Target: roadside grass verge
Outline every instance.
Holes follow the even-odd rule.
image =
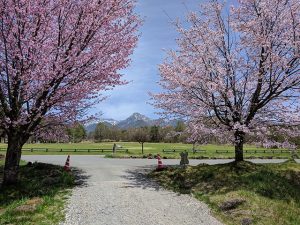
[[[71,173],[64,172],[61,166],[39,163],[34,163],[31,165],[26,165],[24,161],[20,167],[20,182],[16,185],[4,187],[0,187],[0,224],[19,225],[54,225],[64,220],[64,206],[67,198],[70,193],[70,189],[75,186],[75,176]],[[2,181],[3,173],[3,168],[4,160],[0,160],[0,178]]]
[[[215,216],[221,221],[226,224],[237,225],[259,224],[260,225],[300,225],[300,164],[291,161],[281,164],[255,164],[248,162],[234,163],[219,165],[206,165],[190,166],[185,169],[172,167],[159,172],[154,171],[148,175],[158,181],[162,186],[180,193],[191,193],[198,199],[207,203],[211,208]]]

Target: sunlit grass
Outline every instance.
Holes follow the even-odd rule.
[[[216,217],[226,224],[232,224],[236,225],[241,224],[246,221],[251,221],[251,224],[258,224],[271,225],[275,224],[282,225],[295,225],[300,224],[300,165],[293,162],[289,162],[281,164],[258,165],[247,162],[242,162],[237,165],[232,163],[221,165],[201,165],[185,169],[177,168],[170,168],[164,171],[151,173],[151,177],[157,180],[164,186],[180,193],[191,193],[198,199],[207,203],[212,209]],[[230,209],[225,210],[221,207],[231,201],[243,202]]]
[[[20,181],[17,185],[4,187],[0,188],[0,224],[23,225],[55,225],[64,220],[64,209],[66,198],[70,194],[70,189],[75,185],[74,176],[70,173],[64,172],[62,167],[53,165],[39,163],[35,163],[30,166],[24,165],[25,163],[20,167]],[[0,178],[2,181],[3,160],[0,160]]]
[[[170,158],[179,158],[179,152],[186,150],[190,152],[189,155],[190,158],[231,158],[235,157],[233,152],[234,148],[232,145],[212,145],[212,144],[201,146],[197,146],[196,150],[197,149],[206,150],[206,153],[199,152],[194,154],[191,152],[193,148],[192,144],[174,143],[144,143],[144,154],[142,154],[141,148],[141,144],[134,142],[118,142],[116,143],[124,148],[122,149],[128,149],[128,152],[118,152],[112,156],[115,157],[141,157],[145,157],[150,154],[159,154],[165,157]],[[112,157],[111,152],[88,152],[87,149],[112,149],[114,142],[105,142],[103,143],[56,143],[26,144],[24,148],[42,148],[42,150],[36,150],[36,149],[32,152],[28,151],[23,151],[23,154],[57,155],[64,155],[68,154],[77,155],[106,155]],[[277,152],[273,153],[267,152],[269,153],[245,153],[245,157],[250,158],[256,158],[260,157],[267,158],[289,158],[291,154]],[[264,150],[264,149],[249,145],[245,145],[245,150]],[[171,150],[175,149],[176,150],[175,154],[174,152],[164,153],[163,149],[167,150]],[[231,151],[228,153],[222,152],[217,153],[216,150],[226,150]],[[6,148],[6,145],[0,143],[0,148]],[[84,149],[87,151],[79,151],[78,149]],[[59,152],[61,148],[64,152]],[[76,148],[78,152],[73,152]],[[44,151],[47,147],[48,152]],[[68,149],[68,152],[65,150]]]

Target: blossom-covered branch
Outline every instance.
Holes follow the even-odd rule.
[[[173,114],[189,118],[191,130],[195,133],[196,138],[200,132],[215,134],[232,135],[236,146],[237,160],[242,160],[242,149],[245,133],[275,124],[295,125],[300,123],[300,106],[299,102],[300,70],[300,2],[296,0],[282,0],[278,1],[264,0],[260,1],[252,0],[239,0],[237,4],[228,10],[228,5],[219,1],[212,1],[202,5],[199,13],[190,13],[187,19],[189,27],[183,25],[179,22],[175,23],[180,36],[178,40],[179,51],[169,51],[169,56],[160,67],[161,80],[160,84],[166,91],[160,94],[154,95],[156,106],[165,110],[166,114]]]
[[[131,55],[137,42],[137,29],[140,23],[140,18],[134,13],[135,0],[38,0],[34,1],[22,0],[0,0],[0,128],[4,129],[8,136],[9,148],[11,142],[18,143],[10,150],[19,149],[24,144],[31,134],[37,132],[41,123],[51,123],[78,119],[82,115],[81,111],[99,100],[101,92],[126,83],[122,81],[120,71],[129,65]]]

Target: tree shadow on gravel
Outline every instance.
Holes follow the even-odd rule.
[[[86,174],[86,172],[80,169],[76,168],[72,168],[72,173],[74,177],[74,186],[79,187],[87,187],[88,185],[87,181],[91,176]]]
[[[151,166],[144,166],[146,167],[141,167],[133,169],[128,170],[124,171],[126,172],[126,175],[120,176],[123,178],[129,181],[121,188],[137,188],[150,189],[154,189],[155,191],[159,191],[161,188],[161,186],[155,181],[148,176],[148,173],[155,169],[155,167]]]

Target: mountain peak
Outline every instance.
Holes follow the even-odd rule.
[[[133,113],[131,116],[124,120],[119,122],[117,125],[119,128],[126,129],[132,127],[137,127],[150,126],[152,123],[151,119],[147,117],[146,116],[139,113]]]
[[[103,119],[98,122],[100,122],[104,123],[108,126],[115,126],[121,129],[135,128],[140,127],[151,126],[155,125],[164,126],[176,126],[176,124],[177,120],[169,121],[165,121],[162,119],[157,119],[155,120],[148,117],[140,113],[136,112],[130,116],[126,119],[121,121],[117,121],[113,119]],[[93,123],[95,124],[91,124],[88,126],[86,128],[88,132],[93,131],[95,130],[97,123]]]
[[[137,113],[134,113],[128,118],[127,119],[141,120],[150,121],[150,120],[151,119],[146,116],[136,112]]]

